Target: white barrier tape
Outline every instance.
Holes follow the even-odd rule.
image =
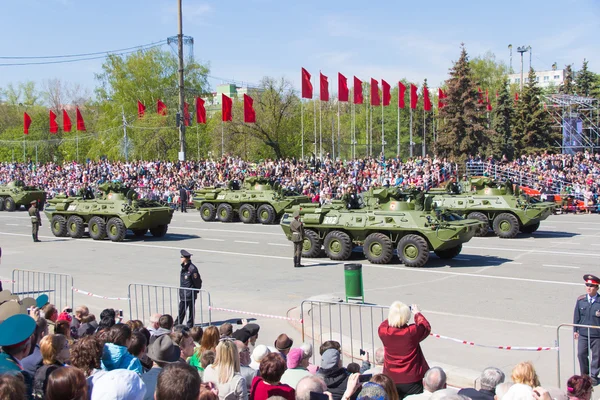
[[[449,337],[437,334],[432,333],[429,335],[436,338],[448,340],[467,345],[471,346],[496,349],[507,350],[530,351],[543,351],[558,350],[558,347],[530,347],[508,346],[499,346],[485,345],[479,344],[472,342],[454,338]]]
[[[92,293],[77,289],[73,287],[73,289],[72,287],[73,292],[79,293],[87,296],[104,299],[107,300],[122,300],[129,301],[129,298],[109,297],[97,295]]]
[[[16,283],[16,281],[12,280],[0,280],[1,283]]]
[[[291,321],[296,322],[303,323],[303,319],[296,319],[287,317],[272,315],[257,313],[230,309],[214,307],[213,306],[209,306],[209,310],[223,311],[227,312],[243,314],[248,315],[258,316],[268,318],[278,319]]]

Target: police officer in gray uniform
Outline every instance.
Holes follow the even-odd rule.
[[[290,229],[292,233],[291,237],[294,247],[294,267],[302,267],[301,262],[302,251],[304,238],[303,224],[299,220],[299,211],[295,210],[293,214],[293,218],[290,224]]]
[[[579,327],[574,327],[574,338],[578,340],[578,358],[582,375],[589,375],[592,379],[594,385],[598,385],[598,375],[600,371],[600,329],[596,329]],[[600,278],[590,274],[586,274],[583,278],[585,282],[586,290],[586,294],[578,297],[575,308],[573,323],[581,325],[600,326],[600,296],[598,296],[598,291],[600,283]]]
[[[185,250],[180,250],[181,257],[180,288],[201,289],[202,285],[202,280],[196,266],[191,261],[191,254]],[[179,306],[177,324],[183,324],[185,319],[186,309],[189,309],[187,325],[190,328],[194,326],[194,319],[195,303],[198,293],[196,290],[191,290],[179,289]]]

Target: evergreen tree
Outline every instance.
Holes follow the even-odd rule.
[[[502,156],[506,156],[510,161],[514,156],[514,144],[512,134],[512,122],[514,115],[513,99],[510,94],[508,81],[506,79],[499,92],[497,104],[493,111],[493,122],[492,149],[492,155],[499,160]]]
[[[574,78],[572,69],[571,65],[567,65],[564,71],[564,77],[563,82],[560,87],[558,91],[562,94],[574,95],[575,91]]]
[[[581,96],[588,97],[591,95],[592,91],[596,78],[594,73],[588,70],[588,61],[584,59],[582,69],[578,73],[576,82],[577,94]]]
[[[443,122],[440,128],[437,149],[441,156],[464,160],[469,155],[487,151],[490,141],[491,131],[486,126],[486,115],[485,104],[478,104],[479,96],[477,86],[472,77],[472,73],[466,49],[463,44],[459,59],[450,70],[450,78],[446,81],[447,91],[447,97],[445,101],[445,107],[441,109],[439,115]]]
[[[560,141],[560,134],[552,129],[550,117],[547,111],[544,109],[541,98],[542,91],[537,84],[535,71],[532,67],[529,72],[527,84],[519,98],[516,108],[513,135],[513,139],[516,155],[533,153],[554,148]]]

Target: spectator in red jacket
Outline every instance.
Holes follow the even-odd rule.
[[[400,399],[412,394],[418,394],[423,392],[422,380],[429,367],[420,346],[420,342],[427,338],[431,331],[431,327],[426,318],[422,315],[418,306],[414,304],[410,307],[396,300],[390,307],[388,319],[382,322],[378,329],[378,333],[384,347],[384,362],[383,373],[391,378],[395,382]],[[414,316],[414,324],[408,324],[411,316],[411,310]]]

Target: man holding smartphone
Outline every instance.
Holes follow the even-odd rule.
[[[185,290],[188,289],[201,289],[202,285],[202,280],[196,266],[191,261],[191,254],[185,250],[180,250],[181,258],[180,282],[179,299],[179,308],[177,324],[183,324],[185,319],[186,309],[189,310],[187,325],[190,328],[194,326],[194,320],[195,302],[198,294],[198,290]]]

